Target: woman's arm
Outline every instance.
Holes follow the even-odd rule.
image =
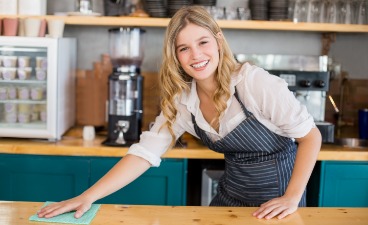
[[[321,147],[321,134],[317,127],[311,129],[309,133],[305,136],[301,138],[296,139],[298,143],[298,148],[294,167],[291,178],[285,193],[282,197],[273,199],[261,205],[261,207],[252,214],[258,218],[264,218],[268,219],[272,218],[276,216],[280,219],[296,211],[313,169],[317,159],[317,157]]]
[[[52,204],[43,208],[38,212],[38,216],[48,218],[67,212],[74,210],[76,210],[75,217],[79,218],[90,208],[92,203],[120,189],[128,184],[137,178],[147,170],[151,166],[149,162],[144,159],[137,156],[128,154],[121,159],[116,165],[97,182],[95,184],[80,195],[74,198],[64,201],[57,203]]]

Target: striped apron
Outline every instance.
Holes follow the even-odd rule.
[[[283,196],[287,187],[293,169],[296,153],[296,145],[291,138],[284,137],[274,133],[267,128],[256,119],[253,114],[246,109],[235,90],[235,96],[241,106],[246,118],[233,130],[223,138],[214,142],[209,138],[203,130],[199,128],[195,121],[194,115],[192,115],[192,121],[194,125],[195,131],[205,145],[215,151],[224,154],[225,162],[225,168],[224,175],[220,178],[217,189],[217,194],[211,202],[210,206],[242,206],[257,207],[271,199],[278,197]],[[306,206],[306,194],[305,190],[303,196],[298,206]]]

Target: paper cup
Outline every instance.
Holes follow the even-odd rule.
[[[28,123],[32,120],[31,119],[30,113],[23,113],[19,112],[18,114],[18,118],[17,118],[19,123]]]
[[[29,67],[30,65],[30,57],[28,56],[19,56],[18,59],[18,67],[21,68]]]
[[[36,79],[41,81],[42,80],[46,80],[47,76],[47,71],[44,69],[40,68],[36,68]]]
[[[36,57],[36,67],[38,68],[42,68],[40,69],[46,70],[47,68],[47,57]]]
[[[18,73],[18,79],[21,80],[29,80],[31,76],[32,67],[27,67],[25,68],[18,68],[17,75]]]
[[[7,95],[8,99],[13,100],[15,100],[17,97],[17,91],[15,86],[8,86],[7,89]]]
[[[0,86],[0,100],[7,100],[8,99],[7,88],[3,86]]]
[[[18,87],[18,98],[22,100],[28,100],[30,97],[30,92],[29,87],[25,87],[27,86],[23,87]]]
[[[91,141],[95,139],[95,130],[94,126],[84,126],[83,129],[83,140],[87,141]]]
[[[17,56],[2,56],[2,65],[5,67],[16,67],[17,65]]]
[[[42,100],[44,98],[45,88],[41,87],[32,87],[31,90],[31,99],[34,100]]]
[[[4,80],[14,80],[16,77],[16,70],[17,70],[16,68],[4,67],[2,69],[2,76]]]

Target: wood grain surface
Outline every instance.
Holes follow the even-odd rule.
[[[164,206],[110,205],[102,205],[90,225],[114,225],[118,224],[127,225],[187,225],[191,224],[206,225],[255,225],[272,224],[295,225],[315,225],[319,224],[328,225],[368,225],[368,208],[321,208],[313,207],[299,208],[297,212],[281,220],[275,219],[268,220],[255,218],[251,215],[257,208],[248,207],[216,207],[194,206]],[[47,225],[60,225],[60,223],[50,223],[29,221],[29,217],[37,212],[44,203],[38,202],[0,202],[0,224],[5,225],[25,225],[34,224]]]

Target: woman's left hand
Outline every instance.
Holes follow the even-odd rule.
[[[256,210],[252,215],[260,219],[262,218],[269,219],[276,217],[279,219],[281,219],[285,217],[290,214],[294,213],[297,210],[298,206],[298,202],[293,199],[287,198],[286,196],[282,196],[282,197],[272,199],[267,202],[262,204],[259,209]]]

